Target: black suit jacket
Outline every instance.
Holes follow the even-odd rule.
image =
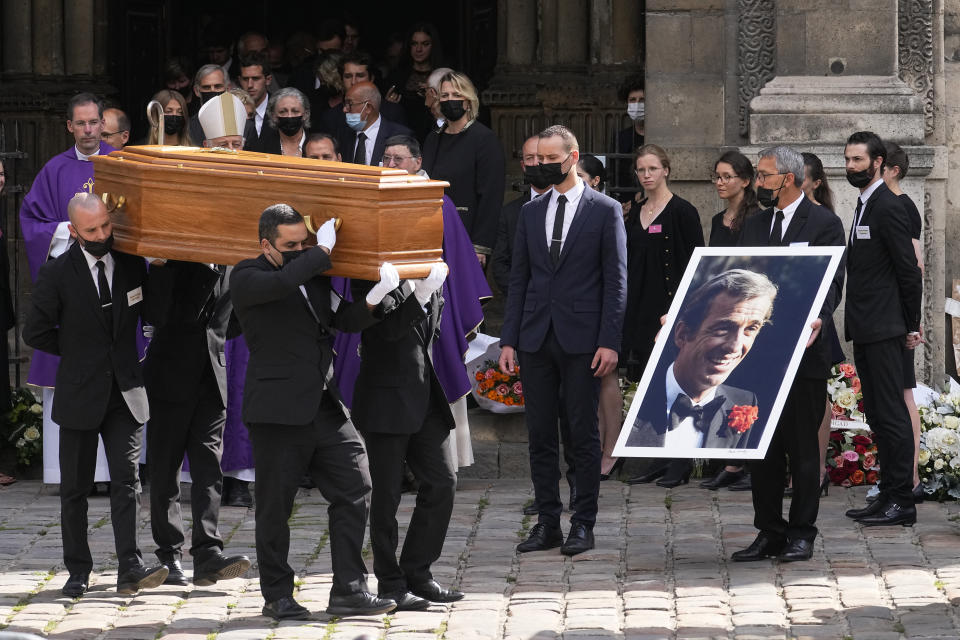
[[[868,228],[870,239],[850,239],[847,260],[847,298],[845,312],[845,326],[846,338],[856,343],[866,344],[904,335],[919,329],[921,317],[922,275],[917,262],[911,239],[909,217],[898,197],[881,183],[865,204],[859,225]],[[851,230],[851,238],[856,231]]]
[[[355,387],[352,415],[356,426],[363,432],[395,434],[411,434],[420,430],[429,411],[433,408],[439,410],[447,426],[453,430],[455,421],[432,363],[432,344],[438,335],[443,298],[435,292],[428,304],[428,317],[413,293],[406,294],[403,286],[388,294],[395,305],[395,310],[382,321],[364,330],[361,335],[360,368]],[[353,280],[352,285],[352,298],[362,301],[374,283]]]
[[[311,129],[313,131],[321,131],[335,136],[346,126],[345,115],[341,105],[323,111]],[[380,113],[387,121],[403,126],[407,126],[405,109],[399,104],[383,100],[380,107]]]
[[[269,121],[265,118],[259,134],[257,132],[254,118],[249,118],[246,123],[244,133],[244,150],[266,153],[280,154],[281,143],[278,130],[270,125]]]
[[[626,442],[626,446],[647,447],[662,447],[670,427],[666,402],[665,369],[652,380]],[[702,448],[746,448],[751,434],[749,429],[741,433],[727,425],[733,406],[758,406],[757,398],[754,392],[722,384],[717,387],[716,397],[724,396],[724,401],[720,409],[714,413]]]
[[[374,145],[370,165],[377,166],[382,160],[386,139],[396,135],[413,135],[409,128],[390,121],[381,115],[381,121]],[[344,124],[338,130],[337,136],[340,146],[340,151],[344,162],[352,162],[358,133]],[[370,140],[366,140],[366,145],[371,144]]]
[[[163,266],[150,266],[151,304],[151,315],[148,319],[154,327],[154,333],[144,363],[144,377],[149,397],[175,402],[199,387],[204,372],[209,369],[215,375],[224,409],[227,401],[227,386],[224,347],[229,331],[233,308],[229,290],[229,273],[233,267],[214,268],[207,264],[177,261],[169,261]]]
[[[506,298],[508,293],[510,272],[512,261],[512,254],[517,223],[522,206],[530,201],[530,188],[525,185],[526,192],[503,206],[498,224],[497,239],[491,257],[491,267],[493,280]]]
[[[331,267],[330,257],[322,249],[314,247],[278,270],[263,255],[237,263],[232,274],[231,291],[234,305],[250,354],[246,376],[242,414],[244,423],[267,423],[301,425],[310,423],[316,415],[324,392],[330,392],[341,406],[345,419],[350,417],[332,377],[331,333],[334,329],[350,332],[359,332],[378,321],[362,298],[356,302],[340,301],[336,310],[332,309],[330,279],[322,274]],[[300,288],[301,284],[306,291],[306,299]]]
[[[62,256],[41,266],[31,297],[31,307],[23,334],[25,342],[32,347],[61,357],[57,373],[52,418],[64,428],[91,430],[98,428],[104,419],[115,382],[122,392],[142,387],[143,381],[136,339],[140,317],[148,300],[146,264],[143,258],[113,251],[115,266],[111,285],[112,313],[112,332],[108,327],[92,275],[79,244],[75,243]],[[135,419],[143,423],[149,416],[139,415],[131,403]],[[140,407],[146,409],[146,397],[144,393]]]
[[[804,197],[784,232],[782,242],[771,246],[789,246],[793,243],[805,243],[809,246],[844,246],[845,240],[843,226],[838,216],[826,208],[812,203],[808,198]],[[833,321],[833,313],[841,301],[844,281],[844,269],[842,261],[828,290],[823,306],[818,314],[822,322],[822,327],[815,342],[805,352],[797,371],[798,376],[809,378],[824,379],[828,377],[832,363],[831,346],[824,336],[829,335],[828,327]],[[744,222],[738,244],[740,246],[770,246],[770,230],[773,223],[774,209],[770,208],[747,218]]]

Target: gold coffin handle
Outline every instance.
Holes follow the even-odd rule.
[[[305,224],[308,230],[312,234],[316,234],[317,232],[312,223],[312,215],[305,215],[304,220]],[[335,231],[339,231],[343,221],[342,218],[333,218],[335,226]]]
[[[123,207],[125,203],[125,196],[121,195],[117,195],[105,192],[101,197],[107,209],[108,213],[112,212],[115,210]]]

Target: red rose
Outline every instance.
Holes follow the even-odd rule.
[[[877,471],[868,471],[866,475],[866,484],[876,484],[879,479],[879,475]]]
[[[753,405],[736,405],[729,410],[728,419],[728,426],[739,433],[743,433],[749,430],[758,417],[758,407]]]
[[[872,444],[872,440],[868,437],[862,434],[858,434],[853,436],[852,440],[853,444],[866,445]]]
[[[866,447],[861,444],[857,444],[854,449],[858,454],[863,455],[867,452],[867,451]]]
[[[853,485],[859,485],[863,484],[864,479],[865,475],[863,471],[858,469],[851,474],[850,479]]]
[[[828,470],[828,474],[830,478],[830,481],[834,484],[839,484],[849,476],[848,472],[842,467],[835,467]]]
[[[843,466],[845,470],[849,473],[853,473],[855,471],[859,469],[859,461],[854,461],[844,460],[844,464]]]
[[[862,400],[860,400],[857,405],[857,409],[860,413],[864,413],[864,404]]]
[[[843,436],[841,432],[839,431],[831,431],[830,434],[830,439],[839,442],[843,440]]]

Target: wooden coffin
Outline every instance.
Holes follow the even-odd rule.
[[[388,261],[396,265],[402,278],[426,277],[432,264],[442,259],[442,195],[448,183],[410,175],[402,170],[249,152],[163,146],[136,146],[92,158],[95,165],[95,191],[103,197],[113,218],[116,247],[122,251],[150,257],[228,264],[259,255],[258,222],[262,210],[275,203],[287,203],[303,214],[311,230],[333,217],[342,220],[333,254],[331,275],[377,280],[380,263]]]

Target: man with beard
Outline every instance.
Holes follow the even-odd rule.
[[[913,490],[914,443],[910,416],[904,400],[903,349],[916,347],[921,341],[921,312],[922,276],[911,241],[909,216],[899,198],[883,183],[882,170],[886,152],[881,140],[874,132],[860,131],[849,136],[844,152],[848,182],[860,191],[848,243],[845,325],[846,339],[853,341],[855,362],[862,385],[864,412],[876,439],[883,470],[877,499],[864,508],[847,510],[846,515],[865,526],[912,525],[916,520]]]
[[[744,407],[756,417],[757,398],[753,392],[724,384],[726,380],[747,355],[760,331],[772,314],[777,289],[764,275],[741,269],[732,269],[713,277],[687,297],[673,328],[673,336],[677,351],[674,361],[664,370],[662,364],[653,376],[625,445],[637,447],[663,447],[666,455],[689,455],[690,448],[741,448],[746,446],[750,435],[747,429],[740,431],[729,424],[729,417],[736,407]]]

